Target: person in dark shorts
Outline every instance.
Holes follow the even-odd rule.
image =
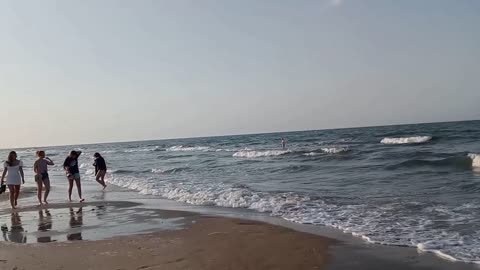
[[[103,186],[103,189],[104,191],[107,186],[104,179],[107,171],[107,168],[106,163],[104,159],[99,153],[95,153],[94,156],[95,161],[94,162],[93,166],[95,167],[95,171],[96,181]]]
[[[54,164],[52,160],[47,157],[44,151],[37,151],[37,156],[39,158],[35,161],[34,165],[35,181],[37,184],[37,194],[39,205],[43,204],[42,203],[42,189],[44,185],[45,191],[43,201],[46,204],[48,204],[47,200],[50,190],[50,181],[48,171],[48,166],[53,166]]]
[[[71,151],[69,155],[65,160],[63,166],[66,172],[66,175],[69,181],[69,187],[68,191],[69,199],[70,203],[72,201],[71,197],[73,188],[73,184],[75,180],[80,201],[81,202],[85,201],[82,197],[81,182],[80,173],[78,163],[78,158],[81,154],[83,152],[79,151]]]

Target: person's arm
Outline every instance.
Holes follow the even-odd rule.
[[[5,166],[4,165],[4,170],[2,174],[1,181],[0,181],[3,186],[5,176],[6,176],[7,171],[7,167]]]
[[[68,159],[68,157],[67,157],[64,162],[63,165],[64,170],[68,173],[69,171],[69,164],[67,163]]]
[[[34,168],[34,173],[37,174],[38,170],[38,161],[39,160],[35,161],[34,166],[33,170]]]
[[[25,180],[23,168],[23,163],[21,160],[19,166],[19,171],[22,179],[22,183],[25,184]]]
[[[82,151],[76,151],[77,153],[77,159],[82,153]]]
[[[19,166],[19,171],[22,179],[22,183],[25,184],[25,181],[23,168],[22,165],[20,168]]]
[[[54,166],[52,165],[56,165],[54,163],[50,158],[46,157],[45,160],[47,161],[47,165]]]

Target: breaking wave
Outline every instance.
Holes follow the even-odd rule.
[[[158,146],[154,146],[156,147],[140,148],[128,149],[124,150],[125,153],[129,153],[142,152],[147,152],[158,151],[162,151],[163,149]]]
[[[404,168],[427,167],[451,168],[455,169],[468,170],[473,168],[471,167],[480,167],[480,156],[475,154],[469,154],[466,156],[457,156],[434,160],[412,159],[393,165],[387,167],[387,169],[392,170]]]
[[[476,168],[480,168],[480,154],[474,154],[470,153],[469,155],[468,153],[468,157],[472,160],[472,167]]]
[[[290,150],[270,150],[266,151],[246,150],[242,150],[233,154],[233,157],[248,158],[270,157],[274,157],[292,153],[292,151]]]
[[[185,146],[180,145],[176,146],[173,146],[166,149],[166,151],[175,152],[181,152],[198,151],[209,151],[210,149],[210,147],[206,146]]]
[[[428,142],[433,139],[432,138],[431,136],[416,136],[412,137],[406,137],[390,138],[388,137],[381,140],[381,143],[384,144],[413,144],[424,143]]]
[[[178,168],[161,169],[157,168],[151,170],[151,172],[155,174],[173,174],[184,171],[189,170],[189,168],[187,167],[180,167]]]

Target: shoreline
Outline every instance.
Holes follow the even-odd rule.
[[[285,226],[281,220],[277,224],[245,218],[225,217],[184,211],[153,209],[146,205],[137,202],[117,200],[119,201],[93,201],[82,204],[55,203],[41,207],[27,206],[16,212],[21,218],[21,229],[18,225],[8,227],[8,232],[2,227],[5,237],[24,241],[28,244],[1,242],[0,269],[73,269],[253,269],[375,269],[408,270],[441,269],[445,270],[476,269],[475,265],[443,260],[430,253],[420,254],[416,249],[368,244],[358,241],[345,241],[327,233],[320,234],[311,227],[292,224]],[[10,214],[15,223],[12,211],[3,211],[2,224]],[[16,229],[19,235],[9,235]]]

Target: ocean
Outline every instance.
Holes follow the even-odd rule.
[[[98,151],[105,157],[110,171],[107,181],[111,184],[146,195],[195,205],[228,208],[241,208],[264,213],[296,223],[332,227],[372,243],[397,246],[414,247],[424,251],[431,251],[448,259],[480,264],[480,121],[456,122],[310,131],[184,139],[53,147],[43,148],[58,165],[72,148],[84,151],[80,159],[82,173],[86,181],[93,181],[92,154]],[[30,177],[36,149],[16,149]],[[52,169],[53,183],[64,180],[61,165]],[[287,149],[281,149],[281,137],[287,140]],[[9,150],[0,150],[0,157],[6,158]]]

